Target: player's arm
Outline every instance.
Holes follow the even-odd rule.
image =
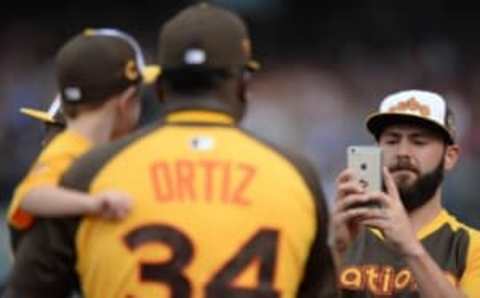
[[[339,174],[336,180],[336,191],[334,203],[330,221],[329,243],[335,262],[336,268],[339,270],[344,262],[345,256],[349,248],[357,237],[361,230],[361,227],[355,219],[360,215],[365,208],[359,207],[353,208],[353,206],[364,203],[366,197],[363,188],[355,177],[352,170],[347,168]]]
[[[316,212],[317,228],[314,241],[311,247],[304,274],[297,296],[299,298],[308,298],[312,297],[325,298],[334,298],[339,296],[336,280],[336,272],[333,258],[330,249],[327,244],[328,234],[329,216],[328,209],[322,187],[320,185],[318,176],[312,167],[306,161],[299,161],[304,178],[310,189],[316,205]]]
[[[22,227],[29,227],[28,233],[22,233],[21,239],[15,252],[15,261],[8,280],[4,298],[29,297],[41,298],[45,297],[57,298],[70,297],[71,290],[76,287],[75,260],[74,234],[79,221],[75,218],[52,219],[40,218],[36,220],[34,225]],[[27,214],[20,207],[25,196],[31,190],[42,185],[47,185],[44,179],[32,183],[27,183],[21,186],[15,197],[17,204],[12,207],[13,214]]]
[[[48,201],[50,198],[38,194],[35,190],[51,187],[55,187],[58,183],[60,178],[72,162],[72,157],[67,155],[51,154],[48,152],[41,155],[28,174],[15,189],[15,193],[8,210],[8,219],[10,224],[17,230],[22,231],[29,229],[32,225],[36,216],[41,216],[45,214],[41,212],[37,212],[38,206],[44,209],[43,202],[47,208],[53,205]],[[53,194],[52,200],[58,200],[58,194]],[[45,203],[40,199],[47,199]],[[59,214],[50,214],[54,216]],[[60,203],[60,207],[64,206]]]
[[[81,219],[76,217],[66,218],[39,218],[27,233],[23,235],[16,252],[16,257],[11,274],[7,282],[5,298],[26,298],[30,297],[41,298],[63,298],[70,297],[71,290],[78,287],[78,278],[75,271],[76,257],[75,235],[79,223]],[[86,192],[95,173],[86,174],[85,168],[81,166],[75,171],[75,162],[61,180],[60,186],[79,191]],[[17,193],[17,198],[21,198],[35,187],[47,184],[43,183],[27,184],[28,190],[22,192],[23,188]],[[85,177],[85,183],[78,184],[79,177]],[[95,161],[91,164],[99,164]]]
[[[75,271],[77,254],[75,240],[76,233],[80,218],[44,218],[38,220],[32,228],[22,239],[18,248],[11,277],[8,281],[6,293],[6,298],[27,298],[31,297],[40,298],[46,297],[51,298],[59,298],[70,297],[71,290],[78,287],[78,277]],[[88,153],[75,162],[60,181],[60,186],[85,192],[89,190],[91,182],[98,171],[116,151],[124,148],[119,145]],[[126,138],[118,145],[128,144],[125,140],[131,140]]]
[[[446,278],[444,273],[425,250],[422,245],[417,252],[405,256],[405,259],[417,282],[419,293],[422,298],[464,298],[468,297],[462,293]]]
[[[122,218],[127,215],[130,208],[130,199],[127,195],[117,192],[108,192],[97,195],[93,197],[85,193],[80,192],[53,185],[36,186],[28,192],[21,201],[20,206],[21,209],[33,215],[43,217],[56,217],[82,215],[91,215],[100,216],[117,219]]]
[[[71,297],[71,293],[77,286],[76,272],[74,272],[75,264],[75,253],[74,236],[78,220],[73,219],[42,219],[38,220],[24,237],[17,251],[16,257],[7,285],[3,298],[27,298],[31,297],[40,298],[64,298]]]
[[[425,298],[466,298],[456,286],[449,281],[442,270],[425,249],[417,237],[402,203],[395,182],[386,167],[384,170],[384,180],[387,191],[386,193],[382,192],[369,193],[369,197],[383,207],[381,208],[370,208],[364,212],[364,217],[363,224],[379,229],[384,236],[386,244],[396,251],[404,259],[416,280],[420,297]]]

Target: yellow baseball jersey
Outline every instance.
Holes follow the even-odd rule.
[[[66,130],[54,138],[42,151],[27,175],[19,184],[16,188],[8,212],[8,221],[11,226],[16,229],[21,230],[27,229],[32,225],[34,217],[20,208],[23,199],[27,193],[36,187],[46,185],[56,185],[66,170],[74,160],[91,148],[91,142],[81,135],[71,130]]]
[[[337,297],[332,258],[326,245],[327,229],[327,210],[316,176],[291,158],[235,126],[231,117],[221,113],[202,111],[183,111],[169,114],[164,124],[155,126],[111,145],[93,151],[80,159],[64,177],[64,186],[86,190],[93,194],[113,189],[126,192],[134,198],[132,213],[122,222],[105,221],[99,218],[86,218],[72,222],[57,220],[39,226],[29,241],[49,236],[56,247],[48,247],[53,252],[24,249],[23,254],[38,261],[45,259],[50,260],[50,270],[44,271],[32,261],[15,264],[12,282],[19,292],[28,293],[25,289],[36,289],[50,277],[49,297],[64,297],[51,294],[65,291],[67,276],[77,276],[85,298],[122,297],[200,297],[204,298],[223,297]]]
[[[339,275],[339,282],[342,292],[342,297],[350,298],[379,297],[388,297],[409,298],[420,297],[417,289],[417,285],[413,274],[400,256],[387,248],[382,239],[381,235],[374,230],[366,230],[354,243],[348,252],[345,264]],[[446,211],[442,211],[432,222],[422,228],[417,235],[432,258],[444,272],[447,279],[465,293],[467,297],[474,298],[480,296],[480,232],[469,227],[459,222]]]

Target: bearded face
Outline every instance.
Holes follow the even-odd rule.
[[[431,171],[423,173],[413,164],[409,158],[399,157],[394,164],[389,167],[389,170],[394,177],[400,196],[402,202],[407,211],[410,212],[423,206],[432,198],[443,181],[444,175],[444,159],[442,158],[437,166]]]

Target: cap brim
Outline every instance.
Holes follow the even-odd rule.
[[[251,60],[247,62],[246,67],[249,70],[254,72],[260,70],[261,68],[261,64],[258,62],[254,60]]]
[[[54,118],[50,116],[47,112],[39,110],[27,108],[22,108],[21,107],[20,112],[33,118],[41,121],[46,123],[50,123],[54,124],[59,122],[54,119]]]
[[[143,70],[143,80],[144,84],[151,84],[155,82],[158,77],[161,73],[161,69],[160,66],[154,65],[147,65],[149,66],[145,66]]]
[[[452,144],[455,143],[453,137],[447,129],[440,124],[435,121],[428,119],[424,117],[413,114],[387,113],[373,113],[367,117],[366,122],[367,129],[377,138],[385,126],[389,125],[403,121],[403,122],[407,121],[409,122],[416,123],[425,124],[438,129],[443,133]]]

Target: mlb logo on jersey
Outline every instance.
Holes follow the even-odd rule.
[[[208,136],[194,136],[190,141],[190,145],[192,149],[197,150],[203,151],[212,150],[214,147],[215,143],[214,139]]]

